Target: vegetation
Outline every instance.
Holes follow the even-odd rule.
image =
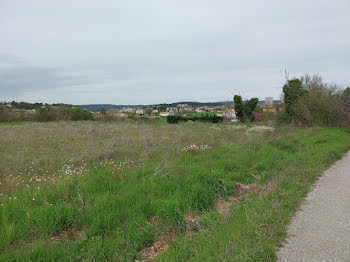
[[[17,109],[30,110],[34,109],[38,109],[42,107],[46,107],[53,106],[55,107],[60,106],[64,106],[69,107],[72,105],[62,104],[63,103],[55,104],[49,104],[37,103],[19,102],[13,101],[10,103],[8,103],[12,108]],[[7,103],[0,103],[1,106],[1,104],[5,105]]]
[[[71,120],[75,121],[80,120],[93,120],[94,118],[91,112],[87,111],[87,110],[80,107],[70,107],[69,109],[68,107],[67,113]]]
[[[168,115],[167,118],[167,122],[171,124],[175,124],[181,121],[185,122],[192,121],[209,122],[214,123],[218,123],[223,121],[223,118],[215,114],[211,114],[207,113],[206,114],[194,115],[190,116],[174,115]]]
[[[287,81],[283,88],[285,108],[284,112],[280,114],[279,118],[280,122],[294,122],[295,124],[313,126],[350,126],[350,88],[342,89],[336,86],[323,83],[322,78],[316,75],[312,76],[306,75],[298,79],[292,79]]]
[[[350,88],[344,89],[323,83],[320,77],[307,75],[298,79],[288,79],[283,87],[284,104],[277,108],[259,108],[257,97],[245,102],[239,95],[234,95],[235,111],[241,124],[220,123],[224,120],[214,112],[194,113],[187,115],[170,115],[166,118],[141,116],[130,113],[121,120],[115,113],[108,112],[108,104],[96,114],[99,121],[80,121],[94,119],[93,114],[84,108],[60,104],[50,105],[23,103],[0,104],[0,189],[0,261],[136,261],[153,259],[159,261],[276,261],[276,252],[286,237],[287,224],[312,184],[323,171],[350,149],[350,130],[345,128],[321,128],[321,126],[350,126]],[[277,121],[295,125],[272,126],[277,116]],[[165,111],[168,104],[156,105],[157,111]],[[147,107],[143,112],[152,113],[153,107]],[[12,121],[35,121],[43,123],[20,122],[8,123]],[[260,125],[250,124],[257,119]]]
[[[156,261],[273,261],[277,260],[276,253],[286,237],[286,228],[292,216],[297,210],[300,203],[307,194],[311,185],[323,171],[336,160],[341,159],[342,153],[349,149],[349,132],[341,129],[328,128],[319,131],[311,137],[305,133],[303,137],[289,139],[270,144],[265,148],[267,155],[263,161],[267,169],[253,172],[259,177],[258,184],[263,185],[264,189],[263,193],[253,194],[234,204],[230,212],[223,217],[214,212],[208,212],[199,219],[199,233],[188,236],[180,236],[173,242],[168,250],[157,257]],[[259,151],[248,154],[255,159]],[[262,162],[257,161],[255,166],[260,166]],[[347,144],[341,146],[340,140]],[[269,182],[265,183],[267,174]],[[279,160],[284,163],[278,164]],[[269,171],[270,163],[272,167]]]
[[[236,115],[238,119],[242,122],[250,122],[254,121],[254,115],[253,113],[255,110],[259,101],[258,98],[253,98],[247,101],[243,101],[241,96],[237,95],[234,96],[235,109]]]
[[[138,259],[149,258],[145,250],[160,239],[170,245],[169,249],[154,258],[162,261],[270,261],[275,259],[275,252],[284,239],[287,223],[311,184],[325,168],[343,155],[350,148],[349,129],[281,127],[277,128],[241,125],[197,123],[172,125],[153,123],[54,122],[13,125],[1,125],[1,144],[10,151],[0,151],[2,192],[8,192],[0,197],[0,257],[0,261],[32,261],[111,260],[131,261]],[[229,208],[220,212],[220,203]],[[41,173],[44,167],[49,168]]]
[[[299,103],[299,101],[303,96],[307,94],[307,91],[303,88],[302,83],[300,80],[295,78],[296,79],[288,80],[287,82],[283,87],[285,110],[286,116],[289,118],[285,119],[289,122],[290,122],[295,118],[296,114],[296,109]]]
[[[48,105],[44,106],[36,107],[37,104],[34,104],[35,109],[30,109],[24,110],[23,107],[31,107],[32,104],[22,102],[18,104],[20,105],[21,109],[5,106],[7,105],[0,105],[0,122],[30,121],[40,121],[38,122],[55,121],[70,120],[74,121],[81,120],[94,120],[92,113],[83,108],[63,105],[54,105],[56,106]],[[24,104],[25,106],[21,105]]]

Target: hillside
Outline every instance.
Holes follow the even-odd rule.
[[[77,105],[88,110],[92,112],[97,112],[104,108],[108,110],[118,110],[124,108],[137,108],[152,107],[156,107],[162,105],[168,107],[176,107],[181,104],[186,104],[190,106],[195,108],[207,106],[209,107],[213,107],[227,105],[234,106],[234,102],[232,101],[220,102],[198,102],[185,101],[181,102],[177,102],[168,104],[166,103],[162,104],[140,105],[125,105],[103,104],[95,104]],[[278,104],[282,101],[278,100],[273,100],[274,104]],[[265,101],[259,101],[258,105],[263,105]]]

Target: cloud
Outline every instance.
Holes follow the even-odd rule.
[[[44,0],[26,1],[22,0],[0,1],[0,54],[0,93],[8,99],[39,100],[75,103],[121,103],[130,104],[170,102],[181,100],[213,101],[231,99],[233,93],[240,92],[248,97],[255,96],[262,98],[269,96],[278,97],[283,79],[281,72],[286,68],[294,77],[306,73],[319,73],[328,81],[349,86],[350,48],[350,36],[347,32],[350,25],[350,2],[346,0],[332,1],[321,0],[316,2],[309,0],[282,1],[270,0],[266,1],[196,0],[185,1],[155,0],[146,1],[136,0],[101,1],[85,0],[48,2]]]

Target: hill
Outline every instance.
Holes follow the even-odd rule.
[[[162,106],[171,107],[176,107],[181,104],[186,104],[190,106],[195,108],[207,106],[212,107],[227,105],[234,106],[234,102],[232,101],[218,102],[200,102],[186,101],[182,101],[184,102],[167,103],[157,104],[145,105],[147,104],[141,105],[126,105],[104,104],[96,104],[76,105],[88,110],[92,112],[97,112],[104,108],[108,110],[118,110],[124,108],[135,108],[154,107]],[[282,101],[278,100],[273,100],[274,104],[278,104]],[[259,101],[258,105],[260,106],[264,104],[264,101]]]

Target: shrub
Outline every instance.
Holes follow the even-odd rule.
[[[237,95],[235,95],[234,98],[235,106],[235,110],[237,118],[242,122],[251,122],[255,120],[254,115],[253,113],[257,106],[258,102],[258,98],[253,98],[249,100],[245,101],[243,101],[241,96]]]
[[[55,120],[54,117],[54,115],[51,109],[46,107],[44,108],[40,108],[36,111],[37,113],[37,121],[44,122],[48,121],[52,121]]]
[[[67,111],[68,115],[71,121],[72,120],[76,121],[79,120],[94,120],[93,114],[89,111],[80,107],[70,107]]]
[[[187,122],[188,121],[194,121],[207,122],[216,123],[224,121],[222,117],[215,114],[214,115],[206,114],[205,114],[198,117],[199,116],[190,116],[184,117],[180,115],[171,115],[167,116],[167,122],[171,124],[175,124],[181,121]]]
[[[179,115],[168,115],[166,119],[167,119],[167,122],[171,124],[175,124],[182,120],[182,117]]]
[[[323,83],[322,78],[317,75],[312,76],[306,75],[298,79],[288,80],[283,89],[285,104],[285,112],[278,114],[278,118],[279,122],[293,122],[300,125],[317,126],[350,126],[350,88],[342,89],[336,86]]]
[[[291,122],[294,118],[296,114],[295,109],[297,106],[300,98],[304,96],[307,92],[303,87],[302,84],[301,80],[294,78],[295,79],[288,80],[286,84],[283,87],[284,98],[285,108],[285,114],[283,117],[286,122]]]

